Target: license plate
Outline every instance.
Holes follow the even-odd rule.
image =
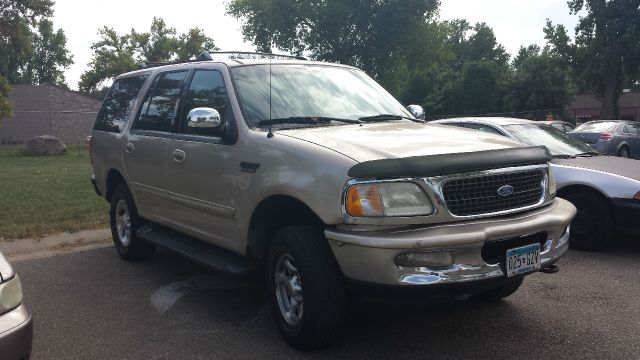
[[[507,277],[511,277],[517,275],[535,271],[540,269],[540,244],[534,244],[507,250],[506,255],[506,263]]]

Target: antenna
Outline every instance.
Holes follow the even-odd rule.
[[[271,121],[272,117],[272,57],[269,57],[269,118]],[[269,131],[267,135],[268,138],[272,138],[274,135],[272,131],[272,124],[270,124],[269,129]]]

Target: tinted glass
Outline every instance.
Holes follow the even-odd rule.
[[[480,124],[468,123],[464,125],[466,127],[484,132],[495,134],[499,135],[504,136],[502,133],[495,129],[491,127],[484,125]]]
[[[228,106],[228,98],[223,79],[221,73],[217,71],[207,70],[196,71],[185,96],[185,104],[181,118],[183,123],[182,127],[183,133],[218,136],[221,129],[194,128],[190,128],[186,126],[187,115],[191,109],[202,107],[212,108],[218,111],[224,123],[227,114]]]
[[[147,74],[138,76],[120,79],[115,81],[105,99],[98,115],[94,126],[94,130],[113,132],[121,132],[131,111],[134,102],[147,77]]]
[[[624,126],[623,131],[626,134],[636,135],[638,134],[638,130],[635,124],[631,123],[629,123]]]
[[[357,119],[361,117],[388,114],[414,117],[405,108],[378,84],[361,71],[345,67],[310,65],[265,65],[259,65],[236,67],[231,69],[237,92],[245,117],[251,126],[257,126],[260,121],[272,118],[305,117],[328,117],[348,119]]]
[[[564,130],[567,132],[573,131],[574,130],[574,126],[573,126],[569,124],[564,124]]]
[[[574,130],[580,132],[601,132],[612,131],[616,128],[619,123],[617,122],[602,121],[602,122],[599,121],[595,122],[588,122],[581,125]]]
[[[519,124],[517,125],[505,125],[504,127],[514,136],[523,143],[534,146],[538,146],[543,145],[547,147],[552,155],[575,155],[596,151],[592,148],[583,142],[571,138],[563,132],[545,124]]]
[[[562,123],[552,123],[549,125],[559,130],[564,131],[564,128]]]
[[[140,114],[133,127],[135,129],[169,132],[171,128],[171,123],[174,116],[179,95],[188,71],[182,71],[162,74],[157,78],[153,87],[147,94]]]

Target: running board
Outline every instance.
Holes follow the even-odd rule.
[[[253,268],[251,262],[247,259],[237,254],[165,227],[156,224],[148,223],[139,228],[137,232],[137,236],[149,242],[169,249],[215,271],[223,272],[235,276],[242,276],[250,273]]]

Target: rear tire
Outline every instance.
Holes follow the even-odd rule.
[[[113,242],[118,253],[124,260],[131,261],[141,261],[149,259],[155,253],[155,245],[149,243],[138,237],[136,233],[144,221],[139,216],[132,196],[126,185],[122,184],[116,188],[111,199],[110,220]]]
[[[310,226],[289,226],[278,231],[270,247],[267,272],[268,276],[267,289],[273,315],[279,330],[288,343],[299,350],[308,351],[328,346],[341,335],[346,314],[346,294],[342,275],[321,229]]]
[[[622,146],[618,152],[618,156],[624,158],[630,158],[630,151],[628,147],[626,146]]]
[[[483,302],[495,302],[510,296],[518,290],[524,281],[524,277],[520,277],[509,281],[505,284],[500,287],[473,296],[473,299]]]
[[[610,244],[613,238],[613,222],[608,204],[598,195],[586,192],[569,193],[564,198],[574,204],[577,209],[577,214],[571,224],[571,230],[569,242],[572,249],[588,251],[595,251],[603,249]]]

